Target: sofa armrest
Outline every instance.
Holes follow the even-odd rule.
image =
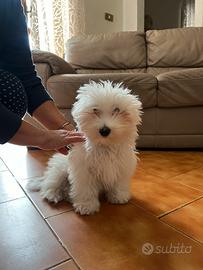
[[[76,72],[74,68],[67,62],[65,60],[54,54],[49,52],[38,50],[33,50],[32,52],[33,62],[36,64],[41,63],[45,63],[49,65],[51,70],[52,75],[63,74],[76,74]]]
[[[34,62],[38,76],[40,77],[45,88],[47,88],[47,79],[53,75],[62,74],[75,74],[76,72],[69,63],[68,63],[64,60],[58,56],[52,53],[44,51],[38,50],[33,50],[32,53],[33,62]]]
[[[49,64],[45,63],[36,63],[35,66],[36,71],[38,76],[40,77],[45,88],[47,88],[47,81],[52,74],[51,68],[50,68]]]

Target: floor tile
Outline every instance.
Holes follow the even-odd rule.
[[[170,181],[170,179],[164,179],[160,177],[152,175],[147,174],[143,171],[138,169],[136,173],[132,180],[131,185],[132,198],[131,202],[134,204],[138,204],[155,215],[159,215],[171,210],[181,205],[191,201],[202,196],[203,196],[203,192],[181,184],[181,183]]]
[[[129,204],[120,206],[103,204],[100,213],[90,216],[80,216],[71,211],[48,219],[49,223],[78,265],[84,270],[101,270],[105,269],[118,270],[128,269],[129,270],[141,269],[148,270],[162,269],[167,270],[193,269],[198,270],[202,269],[203,263],[203,246],[180,234],[151,215],[148,214],[140,208]],[[183,254],[179,254],[180,246],[184,247]],[[176,254],[174,251],[175,246],[178,247]]]
[[[199,241],[203,243],[203,199],[200,199],[174,212],[167,215],[160,219],[167,223],[171,225],[177,229],[183,232]]]
[[[179,182],[183,184],[199,190],[203,191],[203,167],[201,167],[201,168],[193,170],[184,174],[179,175],[170,179],[171,182],[171,180]]]
[[[0,159],[0,172],[3,171],[9,170],[8,169],[1,158]]]
[[[5,202],[11,200],[13,200],[17,198],[24,197],[25,195],[21,188],[15,179],[9,171],[2,171],[4,172],[0,172],[0,203]]]
[[[45,269],[68,259],[69,257],[52,232],[31,203],[27,198],[23,198],[1,204],[0,205],[0,240],[0,254],[1,270],[9,270],[13,269],[18,270],[32,270]]]
[[[27,183],[30,179],[26,179],[22,180],[19,179],[19,182],[22,187],[27,195],[31,199],[34,204],[38,209],[44,218],[46,218],[52,216],[57,215],[64,212],[72,210],[72,205],[67,202],[63,201],[56,204],[52,203],[50,203],[46,200],[42,199],[39,192],[31,191],[26,187]],[[34,180],[33,177],[32,180]]]
[[[171,177],[176,176],[178,175],[200,167],[203,166],[203,152],[189,152],[181,151],[177,152],[171,151],[142,151],[139,156],[140,160],[139,165],[142,170],[146,173],[162,177],[162,178],[167,179]]]
[[[15,176],[23,179],[33,177],[41,176],[43,173],[46,167],[47,162],[52,153],[52,152],[45,151],[39,150],[32,150],[28,151],[26,147],[20,146],[16,146],[11,144],[7,144],[7,147],[2,147],[1,145],[1,157],[8,167],[9,169],[13,174]]]
[[[59,265],[53,268],[50,268],[50,270],[79,270],[79,269],[73,261],[74,260],[69,260],[69,261]]]

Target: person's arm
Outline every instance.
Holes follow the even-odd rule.
[[[37,128],[33,126],[22,120],[19,116],[12,112],[8,110],[5,106],[0,103],[0,143],[3,144],[7,142],[20,145],[32,146],[40,148],[46,150],[53,150],[62,149],[59,151],[65,154],[68,152],[63,149],[66,145],[79,142],[83,142],[84,138],[82,134],[77,132],[69,132],[66,130],[45,130]]]
[[[33,113],[33,117],[35,118],[47,128],[50,129],[59,129],[67,121],[65,118],[52,101],[46,101],[37,108]],[[63,128],[70,131],[74,129],[73,125],[70,123]]]
[[[77,132],[69,132],[65,130],[49,130],[39,129],[35,127],[24,121],[23,120],[18,130],[15,134],[9,141],[11,143],[19,145],[30,146],[38,147],[38,148],[46,150],[54,150],[62,148],[67,145],[72,144],[79,142],[83,142],[84,138],[82,134]]]
[[[46,91],[41,82],[41,78],[37,77],[35,67],[33,64],[28,37],[26,20],[20,0],[0,0],[0,21],[1,25],[0,34],[0,68],[8,71],[16,75],[21,81],[25,89],[27,95],[28,101],[28,111],[31,115],[41,104],[48,100],[53,100]]]
[[[46,150],[55,150],[60,149],[62,153],[66,154],[68,152],[63,149],[66,145],[84,141],[84,138],[82,134],[77,132],[69,132],[66,130],[45,130],[37,128],[22,120],[19,116],[12,112],[7,109],[4,105],[0,103],[0,143],[3,144],[7,142],[19,145],[32,146],[40,148]]]
[[[46,128],[55,130],[58,129],[63,126],[64,122],[65,123],[67,124],[62,128],[65,130],[69,131],[74,130],[74,126],[69,122],[68,122],[52,101],[46,101],[37,108],[33,113],[33,117],[35,118],[46,127]],[[59,148],[58,151],[63,154],[67,154],[68,152],[67,148],[63,147],[61,148]]]
[[[32,61],[28,38],[26,21],[23,13],[23,9],[19,0],[0,0],[0,22],[3,27],[0,32],[0,68],[14,73],[22,82],[28,98],[28,111],[32,116],[32,114],[49,129],[55,129],[59,128],[62,122],[66,121],[62,115],[51,100],[52,100],[42,85],[41,80],[37,77],[34,65]],[[7,122],[3,128],[7,132],[11,130],[7,137],[0,134],[0,139],[2,135],[3,137],[2,141],[7,142],[10,137],[16,133],[12,140],[8,141],[17,144],[26,145],[30,145],[34,146],[35,142],[26,141],[30,139],[25,136],[31,136],[33,131],[39,133],[43,132],[35,129],[37,128],[31,126],[27,128],[27,124],[23,122],[20,129],[21,120],[16,116],[11,117],[16,117],[16,121],[15,125],[9,121]],[[63,147],[59,152],[68,153]],[[74,128],[70,126],[63,128],[68,130]],[[46,131],[49,134],[54,135],[54,133]],[[57,140],[56,135],[54,140]]]
[[[6,15],[1,14],[4,18],[4,27],[5,29],[2,38],[4,45],[0,51],[0,68],[7,70],[14,73],[22,82],[26,92],[28,99],[28,112],[36,118],[40,122],[49,129],[58,129],[66,120],[62,114],[58,110],[51,98],[46,91],[43,86],[40,79],[37,77],[34,65],[33,64],[30,50],[28,38],[26,21],[22,6],[21,5],[20,0],[1,0],[4,2],[0,2],[0,7]],[[72,125],[68,125],[64,128],[71,131],[74,127]]]

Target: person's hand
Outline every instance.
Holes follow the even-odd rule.
[[[67,154],[68,150],[64,147],[70,144],[72,144],[80,142],[84,142],[85,140],[84,134],[75,131],[59,130],[47,130],[44,135],[41,139],[39,144],[38,147],[44,150],[57,150],[63,154]]]
[[[75,128],[71,123],[67,125],[63,128],[63,130],[67,130],[68,132],[73,131],[75,131]],[[69,154],[68,153],[68,151],[67,147],[64,147],[57,149],[57,151],[65,155]]]

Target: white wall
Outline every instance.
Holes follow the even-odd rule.
[[[85,6],[86,26],[85,24],[86,32],[87,34],[104,33],[108,33],[122,31],[123,25],[123,0],[84,0],[85,2]],[[104,17],[105,11],[114,15],[114,21],[112,22],[107,21]]]
[[[137,31],[135,30],[143,31],[144,29],[144,0],[123,0],[123,31]]]
[[[144,31],[144,13],[148,14],[150,10],[151,17],[158,18],[154,20],[154,29],[173,28],[180,26],[180,4],[182,0],[92,0],[84,0],[85,5],[86,21],[86,33],[108,33],[122,31],[137,31],[135,30]],[[203,0],[196,0],[195,9],[195,26],[203,26]],[[105,11],[114,15],[114,21],[112,22],[107,21],[104,19],[104,15]],[[144,7],[145,1],[146,1],[146,6]]]
[[[196,0],[195,3],[195,26],[203,26],[203,0]]]
[[[144,0],[84,0],[85,6],[86,26],[85,26],[87,34],[119,32],[120,31],[134,31],[138,30],[143,31],[144,29]],[[112,22],[107,21],[104,19],[104,15],[105,11],[114,15],[114,21]]]

